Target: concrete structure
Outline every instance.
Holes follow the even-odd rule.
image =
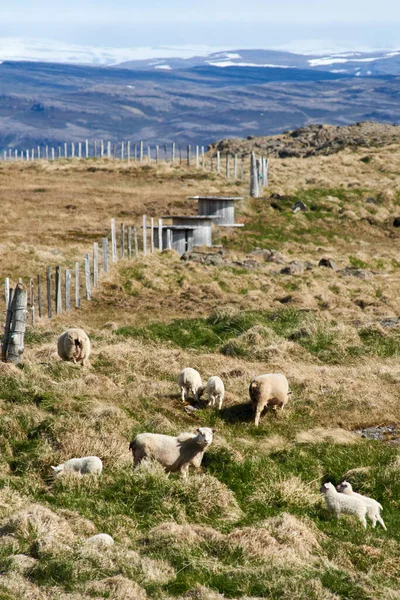
[[[187,225],[162,225],[162,242],[163,250],[170,249],[175,250],[180,256],[188,251],[192,251],[193,247],[193,240],[195,227]],[[158,226],[154,226],[154,242],[155,248],[159,248],[159,243]]]
[[[241,224],[235,224],[235,217],[234,213],[235,207],[235,202],[243,200],[243,197],[229,197],[207,196],[195,196],[188,199],[198,200],[198,216],[208,216],[218,220],[217,225],[219,226],[240,227],[244,226]]]
[[[193,227],[193,246],[203,246],[212,247],[212,225],[213,221],[217,221],[220,219],[210,216],[201,215],[193,216],[174,216],[167,216],[162,219],[172,219],[172,225],[181,226],[188,226]]]

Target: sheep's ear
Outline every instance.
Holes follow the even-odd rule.
[[[214,428],[212,428],[212,432],[215,433],[216,431],[216,429]]]
[[[200,433],[201,433],[200,428],[197,428],[196,431]]]
[[[51,466],[51,469],[55,471],[57,470],[57,467],[53,466]]]

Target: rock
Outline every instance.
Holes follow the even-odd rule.
[[[184,407],[184,411],[188,414],[190,415],[194,415],[198,410],[199,409],[191,405],[188,405]]]
[[[400,431],[397,425],[389,425],[387,426],[383,426],[369,427],[361,429],[355,430],[355,433],[359,434],[362,438],[376,440],[385,441],[395,443],[399,440],[399,435]]]
[[[393,221],[393,226],[397,228],[398,227],[400,227],[400,217],[396,217]]]
[[[369,204],[372,204],[377,205],[378,203],[377,199],[376,199],[372,197],[369,197],[365,199],[365,202]]]
[[[384,327],[390,327],[398,325],[400,322],[400,318],[392,317],[393,318],[389,317],[385,319],[383,319],[378,321],[380,325],[381,325]]]
[[[308,210],[308,207],[305,203],[301,201],[298,201],[293,205],[292,210],[295,213],[300,212],[304,212]]]
[[[360,269],[349,267],[347,267],[339,272],[343,274],[343,275],[348,276],[353,276],[362,279],[369,279],[371,276],[370,272],[364,269]]]
[[[279,272],[282,274],[301,274],[305,271],[305,266],[303,262],[297,260],[293,260],[295,261],[292,261],[285,267]]]
[[[319,261],[318,266],[320,267],[324,267],[332,269],[335,271],[337,271],[339,270],[337,265],[333,259],[329,258],[323,258]]]
[[[97,546],[101,546],[105,547],[109,546],[114,545],[114,539],[109,534],[101,533],[92,536],[86,540],[85,544],[91,544]]]
[[[283,254],[277,251],[273,250],[267,250],[264,256],[266,262],[271,262],[279,264],[285,264],[285,258]]]
[[[219,266],[225,263],[222,255],[220,253],[216,254],[212,253],[194,252],[187,253],[187,252],[182,255],[181,260],[186,261],[190,261],[210,265]]]

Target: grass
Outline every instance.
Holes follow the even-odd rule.
[[[96,598],[168,600],[190,598],[201,600],[263,598],[272,600],[395,599],[399,592],[399,459],[396,444],[363,440],[352,431],[369,426],[399,423],[398,326],[382,327],[378,321],[398,316],[400,292],[397,274],[400,257],[389,223],[399,201],[396,179],[397,149],[371,149],[372,161],[362,161],[365,152],[344,152],[331,157],[272,161],[269,194],[243,203],[237,218],[246,224],[242,230],[224,231],[225,260],[219,267],[181,261],[170,252],[117,263],[102,280],[91,305],[53,319],[38,319],[35,328],[27,327],[24,358],[20,367],[0,366],[0,529],[1,599],[50,598],[67,594],[77,599]],[[3,275],[33,276],[47,265],[69,265],[107,232],[111,215],[139,228],[142,212],[154,217],[178,210],[188,215],[194,207],[186,198],[200,182],[204,194],[231,194],[234,185],[193,170],[164,168],[121,168],[109,162],[87,165],[69,162],[43,167],[19,165],[1,165]],[[205,454],[200,475],[193,472],[185,482],[177,474],[166,475],[158,464],[143,464],[133,473],[129,442],[141,431],[169,434],[195,430],[198,426],[216,427],[215,441]],[[357,490],[382,502],[387,529],[363,530],[353,518],[345,515],[339,523],[327,512],[318,493],[322,481],[338,482],[345,476]],[[267,411],[257,429],[248,400],[249,379],[262,372],[285,372],[293,395],[279,419]],[[219,373],[228,391],[221,412],[202,405],[190,416],[183,409],[176,380],[185,365],[198,369],[204,379]],[[94,347],[90,366],[83,368],[58,361],[55,348],[59,334],[73,324],[87,329]],[[100,456],[105,466],[101,478],[51,478],[50,467],[71,457],[93,454]],[[266,262],[261,249],[272,246],[283,254],[286,263],[295,259],[315,265],[300,275],[280,275],[281,264]],[[369,269],[368,280],[316,266],[322,256],[331,256],[339,266]],[[112,535],[117,543],[109,549],[88,548],[84,540],[100,531]],[[18,575],[12,556],[23,553],[37,561]],[[292,205],[299,199],[309,205],[306,213],[292,214]],[[369,195],[379,200],[370,214]],[[235,195],[248,193],[241,182]],[[23,210],[16,199],[24,197]],[[18,222],[18,232],[8,224]]]

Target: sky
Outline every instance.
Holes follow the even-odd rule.
[[[253,0],[247,3],[242,0],[203,0],[196,2],[184,0],[52,0],[14,0],[0,5],[0,38],[48,38],[72,44],[83,44],[107,47],[122,47],[176,45],[198,45],[237,48],[269,48],[314,40],[328,40],[347,43],[353,49],[356,45],[361,49],[400,46],[400,1],[396,0],[337,0],[331,2],[324,0]]]

